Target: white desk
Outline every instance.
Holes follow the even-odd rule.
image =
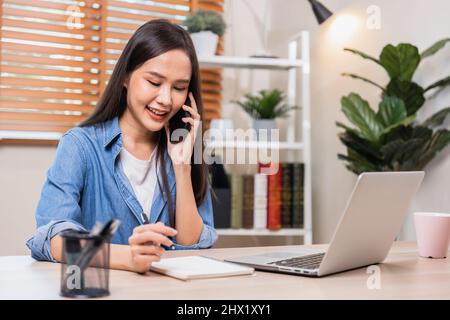
[[[450,299],[450,259],[428,259],[418,257],[415,243],[401,242],[395,243],[386,261],[380,265],[381,289],[368,289],[367,282],[370,276],[365,268],[358,269],[321,278],[311,278],[264,272],[256,272],[252,275],[212,279],[194,280],[186,282],[154,273],[141,275],[130,272],[112,270],[110,274],[110,288],[111,294],[108,298],[121,299],[288,299]],[[26,256],[0,257],[0,299],[59,299],[60,264],[37,262]],[[235,248],[169,252],[166,256],[176,256],[201,254],[221,258],[264,252],[270,250],[288,250],[290,247],[258,247],[256,248]]]

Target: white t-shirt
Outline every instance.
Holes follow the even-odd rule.
[[[141,160],[136,158],[128,151],[124,148],[122,148],[119,154],[119,162],[125,175],[128,179],[139,202],[144,212],[150,220],[150,211],[157,181],[155,156],[156,154],[156,147],[153,151],[149,160]]]

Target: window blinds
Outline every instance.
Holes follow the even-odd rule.
[[[144,22],[157,18],[165,18],[176,23],[182,23],[188,13],[199,8],[223,12],[223,0],[165,0],[155,1],[133,0],[88,0],[82,1],[60,0],[2,0],[0,8],[0,130],[4,133],[16,133],[16,138],[25,132],[34,139],[44,136],[56,137],[85,119],[95,107],[122,50],[132,33]],[[201,68],[202,90],[205,108],[204,113],[205,127],[208,127],[209,119],[220,117],[221,83],[221,69]],[[224,47],[221,38],[217,54],[221,53]]]

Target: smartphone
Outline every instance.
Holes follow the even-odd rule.
[[[170,142],[174,144],[184,141],[185,138],[191,129],[191,124],[183,122],[181,118],[187,117],[191,117],[190,113],[182,108],[169,120]],[[191,107],[189,98],[187,98],[184,104]],[[173,133],[176,129],[180,129],[180,128],[185,130],[181,130],[175,133],[175,136]]]

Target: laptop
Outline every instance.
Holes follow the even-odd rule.
[[[225,261],[247,265],[259,270],[299,275],[318,277],[379,263],[385,259],[395,239],[399,233],[410,208],[411,203],[424,177],[424,172],[419,171],[415,172],[386,172],[364,173],[359,176],[343,214],[326,251],[299,247],[295,250],[289,249],[289,252],[270,252],[258,255],[230,258]]]

